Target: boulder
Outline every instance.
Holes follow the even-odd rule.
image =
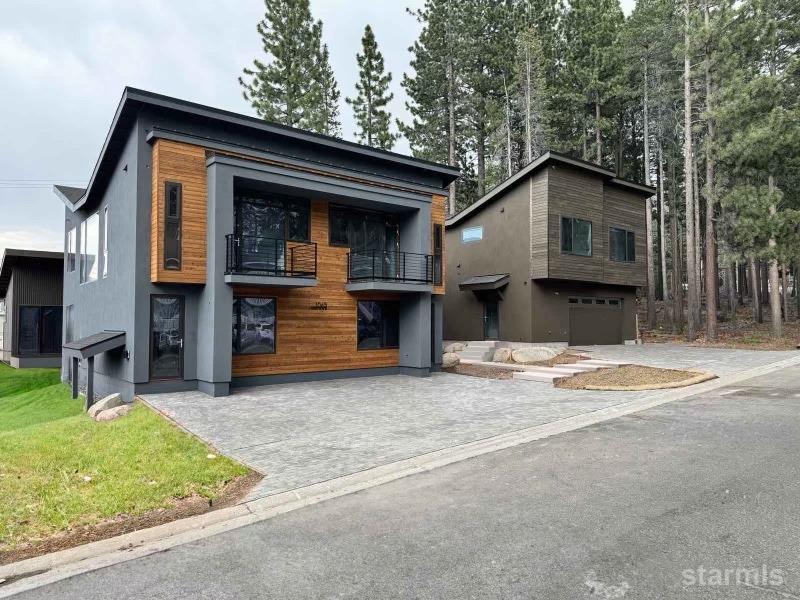
[[[102,411],[117,407],[123,405],[121,394],[115,393],[107,396],[96,402],[88,409],[88,413],[91,418],[95,418]]]
[[[512,350],[509,348],[499,348],[495,350],[493,357],[493,362],[507,363],[512,361]]]
[[[110,421],[128,414],[131,409],[130,405],[125,404],[108,409],[101,412],[94,419],[99,422],[103,422]]]
[[[455,342],[457,343],[452,343],[445,347],[444,352],[447,353],[454,353],[463,351],[465,348],[464,344]]]
[[[536,362],[548,360],[556,356],[561,353],[560,349],[548,347],[524,347],[513,350],[512,355],[513,361],[522,364],[531,364]]]
[[[449,352],[443,354],[442,361],[442,368],[450,368],[455,366],[459,364],[460,360],[457,354]]]

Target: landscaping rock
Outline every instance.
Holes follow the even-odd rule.
[[[88,414],[91,418],[95,418],[100,412],[123,405],[121,394],[115,393],[116,394],[111,394],[94,403],[88,410]]]
[[[463,351],[465,348],[464,344],[460,343],[452,343],[445,347],[444,352],[447,353],[454,353]]]
[[[459,364],[460,360],[457,354],[449,352],[443,354],[442,361],[442,368],[450,368],[455,366]]]
[[[495,350],[493,358],[493,362],[507,363],[512,361],[512,350],[509,348],[499,348]]]
[[[548,347],[524,347],[516,349],[512,352],[513,361],[522,364],[530,364],[551,359],[561,353],[560,349]]]
[[[96,421],[101,422],[110,421],[128,414],[131,409],[130,405],[125,404],[123,405],[117,406],[100,412],[95,418]]]

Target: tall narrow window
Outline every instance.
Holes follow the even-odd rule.
[[[103,222],[104,220],[103,231],[103,253],[102,276],[104,278],[108,276],[109,268],[109,207],[105,206],[103,213],[104,215]]]
[[[164,268],[171,270],[180,270],[182,258],[181,229],[182,207],[182,187],[180,183],[171,182],[167,182],[165,189],[165,218],[164,241]]]
[[[66,264],[67,272],[75,272],[76,254],[76,229],[73,227],[67,231],[66,243],[67,249],[67,257]]]
[[[440,224],[434,224],[433,229],[433,249],[434,285],[441,285],[442,283],[443,246],[443,226]]]
[[[571,254],[583,256],[592,256],[592,225],[591,221],[569,217],[561,217],[561,252],[565,254]]]
[[[99,230],[99,215],[96,213],[86,219],[81,225],[81,237],[80,244],[81,248],[80,265],[80,279],[81,283],[96,281],[98,276]]]
[[[358,301],[357,308],[357,350],[365,350],[385,348],[395,348],[399,346],[399,304],[395,302]]]
[[[634,232],[619,228],[611,227],[609,231],[609,256],[610,260],[620,262],[635,262],[635,236]]]

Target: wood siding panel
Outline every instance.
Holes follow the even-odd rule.
[[[202,147],[158,138],[153,144],[152,171],[151,226],[151,282],[156,283],[182,283],[201,284],[206,282],[207,209],[206,150]],[[182,207],[181,235],[182,245],[180,270],[166,270],[164,266],[165,182],[176,182],[182,185]]]
[[[446,196],[435,195],[432,197],[431,216],[432,223],[431,230],[431,255],[434,252],[433,247],[434,242],[433,233],[433,224],[440,224],[442,228],[442,285],[433,287],[433,294],[443,295],[445,292],[446,272],[445,274],[446,264],[446,247],[444,226],[446,214]]]
[[[612,284],[642,286],[646,285],[646,200],[640,196],[616,187],[606,185],[604,191],[604,224],[603,231],[608,245],[609,229],[615,227],[633,231],[635,235],[635,255],[636,259],[634,263],[628,263],[610,260],[608,250],[604,256],[604,282]]]
[[[603,269],[607,235],[604,230],[603,210],[603,181],[597,175],[561,166],[548,168],[548,273],[550,278],[599,282],[603,281]],[[562,216],[592,221],[592,257],[563,254],[560,248],[560,221]]]
[[[328,244],[328,201],[311,201],[311,240],[318,244],[318,283],[317,287],[293,289],[234,287],[235,296],[274,297],[277,301],[276,336],[276,354],[234,355],[232,359],[232,375],[235,377],[399,366],[399,349],[357,350],[357,300],[362,299],[378,300],[385,299],[399,299],[398,295],[384,294],[354,295],[345,291],[346,278],[347,248],[333,247]],[[317,303],[324,303],[328,310],[316,310]]]
[[[531,279],[548,278],[549,263],[548,242],[548,170],[543,170],[533,176],[529,180],[530,206],[530,240],[531,262]]]

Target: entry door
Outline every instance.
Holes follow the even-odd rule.
[[[495,340],[499,339],[499,306],[497,301],[486,301],[484,304],[484,339],[491,340]]]
[[[150,380],[183,379],[184,311],[184,296],[160,295],[152,295],[151,300],[151,326]]]

